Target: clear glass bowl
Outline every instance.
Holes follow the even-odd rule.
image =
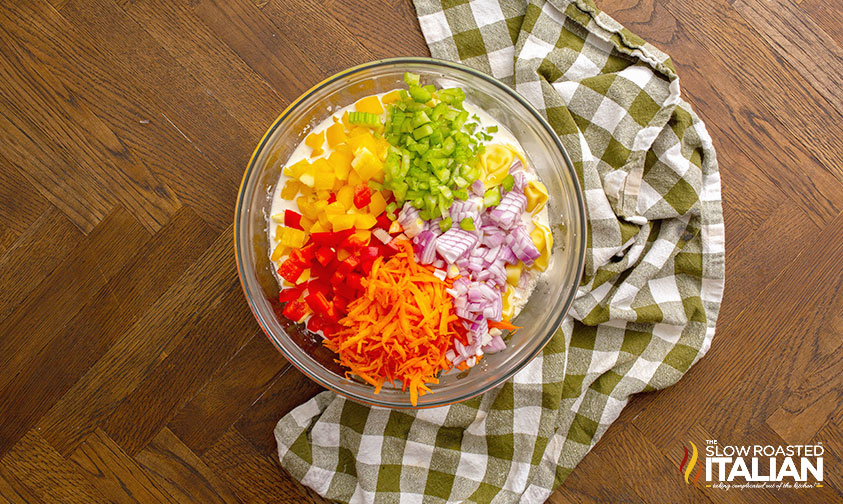
[[[582,194],[575,171],[566,152],[546,120],[522,97],[494,78],[465,66],[429,58],[395,58],[371,62],[343,71],[316,85],[288,106],[271,126],[258,145],[246,169],[239,192],[235,220],[235,245],[239,276],[251,309],[267,336],[294,366],[321,385],[354,400],[369,404],[397,408],[411,408],[409,393],[386,386],[376,395],[372,386],[345,377],[332,352],[322,346],[320,338],[307,332],[302,325],[292,323],[280,315],[279,288],[268,257],[267,221],[273,192],[284,164],[296,146],[311,129],[335,110],[366,96],[404,86],[403,75],[406,71],[421,74],[423,82],[445,87],[459,86],[466,92],[467,101],[481,107],[510,130],[526,152],[528,160],[549,190],[549,217],[554,243],[550,266],[540,277],[528,303],[513,322],[523,328],[512,336],[505,351],[487,355],[469,372],[452,371],[442,377],[439,384],[431,386],[434,393],[418,397],[418,407],[433,407],[465,400],[503,383],[538,354],[554,334],[570,306],[582,272],[586,242],[585,213]]]

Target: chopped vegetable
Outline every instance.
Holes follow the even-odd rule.
[[[376,127],[381,125],[380,119],[379,115],[369,112],[358,112],[357,111],[349,113],[349,121],[351,124],[372,127]]]
[[[462,104],[466,94],[459,88],[437,90],[435,86],[421,86],[419,76],[407,73],[404,77],[409,89],[399,93],[399,98],[388,105],[383,134],[391,146],[387,151],[384,163],[384,188],[392,192],[399,206],[407,201],[420,212],[422,220],[430,220],[441,216],[447,217],[448,209],[455,199],[466,199],[468,195],[468,186],[482,176],[482,169],[477,166],[478,156],[483,150],[481,132],[476,129],[476,123],[465,124],[469,116]]]
[[[409,390],[412,405],[417,405],[419,395],[431,391],[427,384],[438,383],[437,373],[452,367],[446,355],[459,331],[461,323],[455,313],[453,304],[446,292],[450,284],[433,275],[431,270],[416,263],[412,247],[405,241],[398,253],[387,261],[379,257],[373,265],[371,275],[362,281],[366,293],[349,303],[347,316],[338,322],[344,328],[324,340],[324,345],[338,354],[340,364],[373,386],[377,393],[385,382],[394,383],[400,379],[404,390]]]

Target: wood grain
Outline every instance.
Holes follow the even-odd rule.
[[[226,480],[240,499],[247,502],[308,503],[328,503],[301,487],[291,487],[283,483],[278,477],[281,467],[278,461],[255,451],[246,439],[239,434],[236,430],[232,429],[220,438],[202,457],[209,467]]]
[[[277,461],[273,430],[280,417],[322,390],[282,358],[259,329],[243,297],[236,272],[231,238],[233,211],[243,169],[258,139],[283,108],[309,87],[340,69],[382,57],[429,54],[410,0],[367,2],[290,0],[31,0],[0,3],[0,503],[77,502],[182,502],[209,503],[324,502],[289,476]],[[622,0],[597,3],[625,26],[670,54],[681,78],[683,96],[704,119],[718,151],[727,237],[727,285],[712,350],[675,387],[633,398],[604,437],[549,500],[555,504],[571,502],[841,502],[843,304],[843,95],[840,90],[843,5],[839,0]],[[734,443],[823,443],[826,448],[825,486],[813,493],[725,492],[685,485],[676,467],[682,444],[713,438]]]
[[[68,458],[83,470],[86,477],[110,502],[127,503],[176,502],[153,482],[144,470],[101,430],[96,429]]]
[[[239,502],[227,485],[194,454],[168,429],[164,428],[158,434],[135,458],[142,466],[153,481],[167,492],[176,502],[222,504],[235,503]]]
[[[267,390],[280,374],[288,370],[290,365],[276,351],[265,335],[261,332],[255,335],[226,365],[210,378],[206,387],[178,412],[167,426],[194,452],[201,455],[206,450]]]

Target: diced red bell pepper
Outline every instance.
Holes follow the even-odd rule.
[[[333,300],[333,302],[335,309],[338,313],[347,313],[347,308],[349,301],[347,297],[335,293]]]
[[[310,294],[317,293],[322,293],[327,299],[331,299],[333,295],[333,291],[327,279],[321,279],[310,280],[307,284],[307,289]]]
[[[284,279],[294,284],[306,267],[306,265],[296,260],[291,257],[284,261],[277,270],[278,274]]]
[[[320,232],[311,234],[311,238],[313,242],[321,246],[325,246],[337,248],[350,236],[354,233],[355,229],[350,229],[346,230],[333,232]]]
[[[339,266],[337,267],[336,272],[341,274],[344,278],[345,277],[360,265],[360,259],[355,256],[350,256],[341,262]]]
[[[297,300],[301,295],[304,291],[305,285],[303,284],[291,288],[287,288],[280,291],[279,296],[279,302],[287,302]]]
[[[333,322],[338,321],[341,317],[334,304],[330,304],[324,316],[329,320]]]
[[[327,339],[337,332],[341,328],[337,324],[330,321],[324,321],[324,325],[321,328],[323,334]]]
[[[368,240],[365,239],[356,234],[351,234],[342,244],[340,248],[344,248],[345,249],[352,253],[356,253],[362,248],[368,246]]]
[[[299,249],[293,249],[290,253],[290,259],[301,265],[305,269],[309,267],[312,260],[315,254],[316,248],[317,248],[316,244],[311,244]]]
[[[282,314],[290,320],[296,322],[300,322],[310,313],[310,309],[304,301],[296,300],[288,302],[283,311]]]
[[[388,231],[392,222],[384,211],[376,219],[376,227],[383,229],[384,231]]]
[[[371,190],[367,184],[360,184],[355,187],[354,191],[353,200],[354,206],[359,209],[363,208],[371,202]]]
[[[284,217],[284,222],[285,226],[300,230],[304,230],[301,226],[301,221],[302,215],[292,210],[287,209],[289,210],[285,210]]]
[[[317,332],[321,330],[325,326],[325,322],[323,318],[319,315],[315,315],[309,319],[307,323],[307,329],[312,332]]]
[[[347,284],[350,288],[355,290],[355,291],[363,289],[362,280],[362,275],[353,272],[348,275],[347,280]]]
[[[319,246],[314,243],[308,242],[304,247],[300,249],[303,255],[307,261],[312,261]]]
[[[311,268],[311,278],[323,279],[327,282],[339,264],[335,257],[328,264],[324,266],[318,262],[314,262]]]
[[[318,248],[315,254],[315,258],[320,265],[327,266],[336,256],[336,254],[331,248],[324,246]]]
[[[360,265],[360,269],[364,275],[368,275],[370,272],[373,264],[377,258],[381,256],[381,249],[376,246],[369,246],[362,249],[361,250],[359,255],[361,264]]]
[[[318,314],[324,314],[328,311],[330,306],[332,306],[325,296],[325,295],[320,292],[313,292],[305,297],[305,301],[312,310]]]
[[[329,194],[328,203],[333,203],[337,201],[336,194],[332,192],[332,193]]]

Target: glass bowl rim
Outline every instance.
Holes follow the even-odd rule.
[[[479,78],[500,89],[523,106],[538,122],[549,135],[560,152],[573,181],[576,204],[579,210],[579,253],[577,259],[575,279],[581,279],[584,267],[587,242],[586,208],[579,178],[567,151],[548,122],[535,107],[512,88],[490,75],[462,64],[430,57],[405,56],[375,60],[348,68],[329,76],[303,93],[289,104],[273,122],[266,131],[253,152],[241,180],[235,210],[235,218],[233,227],[235,256],[240,284],[250,308],[265,335],[287,361],[309,378],[323,387],[351,400],[369,405],[397,409],[423,409],[458,403],[489,391],[510,379],[535,358],[546,346],[569,312],[577,290],[577,285],[572,288],[564,305],[541,345],[522,359],[507,372],[476,389],[465,393],[455,398],[431,403],[416,407],[364,397],[342,390],[311,372],[277,341],[247,288],[242,253],[243,244],[239,235],[242,221],[247,183],[255,170],[257,159],[270,138],[282,122],[301,104],[318,91],[340,79],[366,70],[398,64],[427,64],[467,73]]]

